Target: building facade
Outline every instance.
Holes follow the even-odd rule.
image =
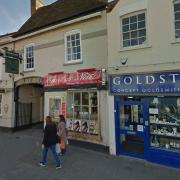
[[[58,1],[48,6],[40,7],[29,19],[13,36],[10,42],[6,43],[2,43],[1,48],[5,46],[13,50],[22,54],[23,59],[20,63],[20,75],[13,75],[14,89],[11,93],[13,98],[9,104],[14,103],[14,113],[10,112],[12,124],[8,127],[12,128],[43,121],[47,115],[52,116],[54,121],[58,122],[60,114],[65,114],[67,121],[67,127],[69,131],[69,137],[73,139],[100,144],[104,146],[108,146],[108,133],[107,87],[105,75],[105,69],[107,69],[107,44],[106,1],[99,1],[95,0],[89,1],[83,1],[79,0],[75,2],[71,0],[69,1]],[[39,3],[31,3],[34,5]],[[48,15],[53,14],[53,17]],[[6,124],[1,125],[6,127]]]
[[[109,112],[114,112],[109,114],[109,119],[114,119],[114,121],[110,121],[110,150],[112,154],[133,156],[176,167],[180,167],[180,116],[179,111],[180,103],[180,78],[179,41],[180,36],[179,23],[180,1],[168,0],[150,1],[152,0],[120,0],[116,5],[108,14],[107,20],[108,24],[108,62],[109,84]]]

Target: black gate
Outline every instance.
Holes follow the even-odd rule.
[[[15,128],[24,128],[29,126],[32,125],[32,103],[26,103],[16,102],[16,113]]]

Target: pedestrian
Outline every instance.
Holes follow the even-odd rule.
[[[58,131],[57,133],[60,138],[60,143],[61,153],[63,156],[66,152],[67,137],[66,122],[64,116],[65,115],[60,115],[59,118],[60,118],[59,122],[57,126],[57,131]]]
[[[56,152],[56,142],[57,144],[59,140],[57,134],[57,130],[56,125],[52,120],[50,116],[47,116],[46,119],[46,125],[44,131],[44,135],[42,145],[42,160],[39,164],[39,165],[44,167],[45,165],[46,167],[47,159],[48,150],[50,149],[52,153],[54,159],[56,163],[56,169],[62,168],[61,167],[61,163],[59,158]]]

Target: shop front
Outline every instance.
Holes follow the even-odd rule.
[[[161,72],[159,73],[120,75],[110,76],[110,94],[114,95],[115,117],[116,151],[117,155],[125,155],[137,157],[149,160],[150,161],[180,168],[180,72]]]
[[[106,125],[108,120],[106,115],[107,111],[107,89],[105,83],[104,74],[101,70],[91,69],[84,69],[76,72],[70,73],[53,73],[49,74],[44,78],[45,96],[45,115],[50,115],[55,121],[59,121],[59,114],[64,114],[66,121],[66,125],[68,132],[69,138],[78,140],[83,141],[96,143],[108,146],[108,139],[107,135],[103,135],[103,132],[106,131]]]

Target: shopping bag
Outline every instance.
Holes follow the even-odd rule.
[[[56,145],[56,153],[59,154],[61,153],[60,144],[58,142]]]

